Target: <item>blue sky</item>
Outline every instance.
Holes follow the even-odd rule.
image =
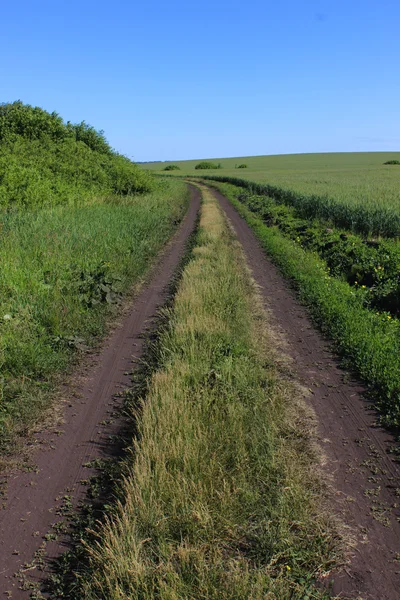
[[[20,100],[61,114],[66,120],[87,122],[105,131],[107,138],[116,149],[139,161],[307,152],[400,150],[400,3],[396,0],[285,0],[209,1],[194,2],[169,0],[147,2],[72,0],[66,2],[21,0],[17,3],[2,2],[0,46],[0,102]]]

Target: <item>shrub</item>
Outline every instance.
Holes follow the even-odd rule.
[[[382,164],[387,165],[400,165],[400,160],[389,160]]]
[[[163,170],[166,171],[180,170],[180,167],[177,165],[172,164],[174,165],[169,165],[164,168]]]
[[[239,169],[248,168],[248,165],[246,164],[241,164],[236,167]]]
[[[117,193],[123,195],[150,191],[153,186],[150,173],[141,169],[127,158],[116,153],[109,145],[102,131],[97,131],[83,121],[79,124],[65,123],[57,113],[49,113],[38,107],[33,107],[18,101],[13,103],[0,104],[0,206],[47,206],[66,203],[81,203],[93,196]]]
[[[196,170],[201,169],[207,170],[208,169],[219,169],[221,168],[221,164],[220,163],[218,164],[211,162],[207,161],[203,161],[199,163],[198,163],[195,167]]]

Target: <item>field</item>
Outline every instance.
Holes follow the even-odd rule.
[[[204,171],[204,174],[242,178],[259,183],[265,183],[304,194],[331,197],[341,202],[346,202],[376,207],[380,205],[400,210],[400,165],[383,165],[384,162],[395,159],[400,160],[400,153],[381,153],[340,153],[288,155],[212,159],[213,163],[221,164],[221,171]],[[144,168],[160,173],[169,165],[174,164],[180,167],[180,171],[171,172],[180,175],[201,175],[202,171],[196,171],[195,167],[199,160],[181,161],[143,164]],[[246,169],[234,168],[241,164],[248,164]]]

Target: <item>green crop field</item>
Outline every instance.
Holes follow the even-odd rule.
[[[371,206],[384,206],[400,210],[400,165],[384,165],[388,160],[400,160],[400,152],[379,153],[336,153],[302,154],[211,159],[214,163],[222,165],[220,170],[194,170],[200,160],[150,163],[142,165],[148,169],[159,173],[172,163],[179,167],[181,171],[171,171],[176,175],[214,175],[244,178],[259,183],[265,183],[294,191],[303,194],[333,197],[335,200]],[[242,164],[246,164],[248,168],[236,168]]]

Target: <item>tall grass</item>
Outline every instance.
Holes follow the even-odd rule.
[[[325,594],[314,587],[313,582],[330,567],[336,545],[320,504],[320,484],[315,474],[315,459],[308,440],[309,434],[294,413],[298,391],[277,373],[263,315],[247,272],[242,255],[212,197],[206,193],[197,243],[180,283],[173,308],[169,313],[169,324],[160,341],[159,357],[162,367],[151,379],[147,396],[138,414],[138,432],[123,490],[125,498],[100,532],[97,544],[90,549],[91,570],[81,576],[81,588],[74,593],[90,600],[217,598],[223,600],[323,598]]]
[[[253,194],[263,195],[272,198],[278,203],[294,207],[298,215],[307,219],[321,219],[334,226],[365,235],[376,235],[399,238],[400,234],[400,211],[387,206],[381,203],[364,205],[359,203],[343,202],[329,196],[324,197],[308,194],[301,194],[288,189],[266,184],[262,184],[239,178],[223,176],[207,176],[203,178],[228,183],[248,190]]]
[[[104,331],[105,318],[111,309],[118,311],[120,297],[131,285],[139,282],[163,244],[167,241],[183,214],[188,200],[187,188],[183,182],[161,182],[153,193],[139,196],[116,196],[105,199],[98,198],[76,206],[60,206],[38,209],[27,209],[5,213],[1,216],[0,261],[0,356],[2,377],[0,381],[0,451],[4,453],[9,450],[17,434],[21,434],[41,418],[51,399],[49,392],[54,375],[67,367],[78,351],[90,346],[97,335]]]

